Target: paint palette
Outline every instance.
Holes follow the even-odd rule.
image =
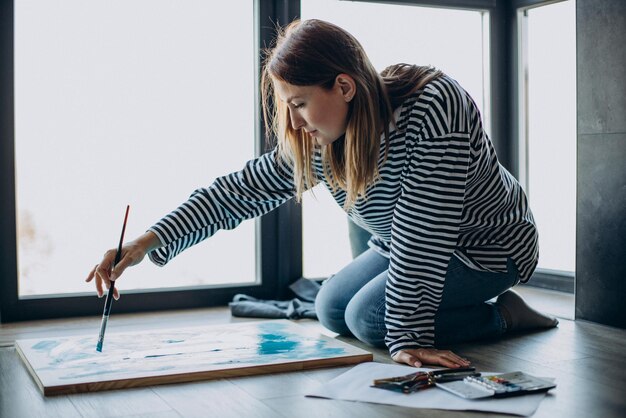
[[[372,360],[372,354],[343,342],[314,332],[287,320],[276,320],[222,325],[122,333],[107,333],[102,353],[96,351],[97,333],[87,336],[23,340],[16,341],[17,350],[44,395],[52,395],[134,387],[290,371],[353,364]]]

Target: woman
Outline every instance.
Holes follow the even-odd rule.
[[[323,284],[316,300],[316,310],[321,323],[335,332],[350,335],[375,346],[387,345],[393,360],[415,366],[425,363],[454,367],[467,366],[469,362],[452,352],[433,348],[472,339],[491,337],[516,329],[554,327],[557,321],[531,309],[510,287],[529,279],[538,261],[537,232],[525,195],[516,180],[499,164],[492,145],[485,133],[477,107],[468,94],[452,79],[434,68],[398,64],[377,73],[357,40],[336,25],[317,20],[295,21],[280,33],[275,47],[268,52],[262,76],[264,115],[267,131],[274,134],[279,144],[270,152],[247,163],[243,170],[217,179],[210,187],[196,190],[187,201],[149,229],[147,233],[125,245],[120,263],[111,271],[115,250],[109,250],[87,278],[90,282],[95,276],[98,295],[129,266],[139,263],[147,253],[157,265],[163,265],[185,249],[214,234],[218,229],[232,229],[244,220],[267,213],[293,197],[299,200],[305,191],[322,181],[354,222],[373,234],[367,251]],[[485,302],[497,296],[497,302]]]

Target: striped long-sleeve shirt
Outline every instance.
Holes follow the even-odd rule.
[[[394,113],[395,126],[390,133],[388,154],[385,160],[385,138],[381,142],[378,166],[380,176],[348,212],[353,221],[373,234],[369,245],[390,259],[386,289],[386,342],[391,354],[403,349],[433,346],[435,337],[434,318],[441,301],[447,268],[453,254],[471,268],[483,271],[505,272],[509,257],[516,263],[522,282],[526,282],[536,266],[538,257],[538,238],[535,224],[524,192],[510,173],[499,164],[494,149],[483,128],[479,111],[470,96],[451,78],[445,76],[431,82],[404,102]],[[269,212],[295,196],[292,168],[281,160],[275,149],[247,163],[242,170],[217,179],[211,186],[196,190],[187,201],[150,228],[159,238],[164,247],[150,253],[151,260],[162,266],[183,250],[211,236],[219,229],[232,229],[244,220]],[[314,168],[320,179],[324,180],[321,153],[315,155]],[[339,205],[343,206],[347,194],[342,189],[331,192]]]

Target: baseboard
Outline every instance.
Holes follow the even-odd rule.
[[[529,282],[524,285],[541,288],[573,294],[575,291],[575,275],[569,272],[565,272],[543,269],[537,269],[533,274]]]

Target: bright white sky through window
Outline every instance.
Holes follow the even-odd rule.
[[[254,61],[258,55],[254,43],[253,1],[222,2],[143,0],[62,0],[15,0],[16,183],[17,187],[19,295],[77,292],[94,292],[93,284],[84,283],[85,276],[106,250],[117,246],[126,204],[131,205],[126,238],[133,239],[186,199],[194,189],[210,184],[216,177],[239,169],[254,156]],[[255,281],[254,221],[247,221],[234,231],[220,231],[216,236],[176,257],[166,268],[158,268],[147,261],[127,272],[118,285],[121,290],[248,282]]]
[[[527,24],[528,78],[528,178],[527,189],[531,206],[539,229],[539,245],[540,249],[539,268],[571,272],[575,272],[576,188],[576,47],[575,2],[570,0],[528,10]]]

